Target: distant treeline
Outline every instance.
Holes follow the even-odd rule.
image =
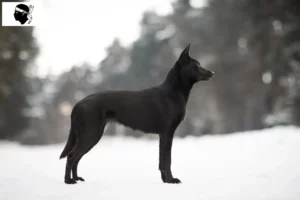
[[[139,37],[130,47],[126,48],[116,38],[107,49],[107,54],[97,67],[86,64],[79,66],[75,66],[69,71],[54,79],[50,76],[44,79],[28,76],[27,73],[38,50],[32,35],[32,29],[25,29],[13,27],[1,27],[0,35],[0,139],[6,139],[17,140],[27,144],[45,144],[61,142],[66,138],[70,127],[69,120],[69,115],[73,105],[79,100],[90,93],[111,89],[130,89],[134,90],[148,87],[161,83],[176,60],[179,52],[189,43],[191,43],[191,56],[197,58],[203,66],[215,72],[215,78],[211,81],[199,84],[194,88],[187,109],[187,114],[185,120],[176,132],[177,136],[229,133],[233,132],[265,128],[271,126],[289,124],[300,125],[300,3],[294,0],[208,0],[208,4],[202,8],[195,8],[191,5],[189,0],[177,0],[172,4],[173,12],[166,16],[161,16],[152,11],[144,13],[141,23],[141,32]],[[139,136],[138,132],[118,127],[113,124],[107,127],[106,131],[108,135],[123,134]]]

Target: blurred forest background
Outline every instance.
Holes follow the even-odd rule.
[[[279,125],[300,125],[300,3],[296,0],[208,0],[206,6],[201,8],[192,7],[189,0],[176,0],[172,2],[173,12],[166,16],[161,16],[152,11],[145,12],[140,23],[141,29],[139,38],[128,47],[123,47],[117,37],[106,50],[108,55],[96,66],[91,66],[87,63],[80,66],[73,66],[71,70],[56,77],[50,76],[43,78],[33,76],[31,72],[33,64],[39,52],[39,48],[33,34],[33,28],[7,27],[1,27],[0,32],[0,140],[9,140],[18,141],[24,144],[50,144],[62,142],[66,139],[70,127],[69,116],[73,105],[88,94],[109,89],[140,89],[157,85],[163,81],[168,71],[173,65],[180,51],[190,42],[191,46],[191,56],[198,59],[204,67],[210,69],[216,73],[215,78],[208,82],[198,84],[194,88],[189,101],[185,120],[179,127],[175,135],[182,137],[188,135],[221,134],[258,129]],[[138,137],[143,136],[139,132],[112,124],[106,128],[106,135],[128,135]]]

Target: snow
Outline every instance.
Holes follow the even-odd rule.
[[[232,134],[224,136],[220,135],[199,137],[189,137],[182,139],[176,138],[174,142],[172,167],[174,176],[180,178],[183,183],[179,185],[163,184],[158,169],[158,140],[137,139],[120,137],[116,138],[104,137],[96,147],[87,155],[83,159],[79,167],[79,175],[86,179],[86,182],[80,182],[75,185],[65,185],[63,181],[65,160],[58,159],[64,144],[58,145],[34,147],[27,147],[16,144],[6,143],[0,143],[0,200],[31,200],[100,199],[111,200],[122,199],[157,200],[161,199],[188,200],[214,200],[218,199],[227,200],[300,200],[300,128],[289,126],[249,132]]]

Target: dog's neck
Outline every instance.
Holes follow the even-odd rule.
[[[189,96],[191,90],[193,86],[192,84],[187,84],[182,81],[180,75],[181,66],[180,65],[177,61],[173,67],[169,72],[165,80],[162,85],[166,88],[172,89],[176,89],[176,91],[181,91],[181,93],[183,96],[185,100],[185,103],[187,103]],[[179,94],[180,96],[180,93]]]

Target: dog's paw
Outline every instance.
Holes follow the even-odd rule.
[[[174,178],[169,181],[166,181],[167,183],[176,184],[182,183],[178,178]]]
[[[65,183],[68,184],[76,184],[77,182],[73,179],[65,179]]]
[[[82,182],[86,181],[81,177],[77,177],[73,179],[76,181],[84,181]]]
[[[178,184],[183,182],[179,181],[181,180],[177,178],[173,178],[172,181],[172,183]]]

